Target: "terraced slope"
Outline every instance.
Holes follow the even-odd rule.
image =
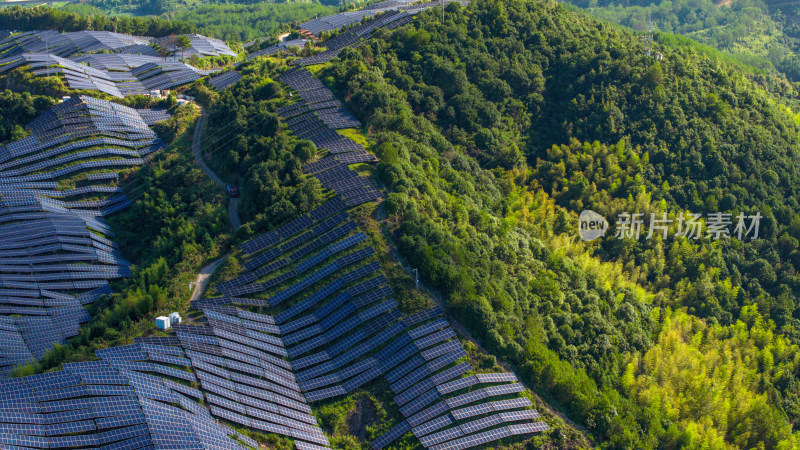
[[[142,164],[148,155],[165,146],[148,125],[168,117],[165,111],[137,110],[84,96],[59,104],[29,124],[30,136],[0,148],[0,307],[0,375],[8,372],[13,365],[40,358],[55,343],[77,334],[79,324],[89,319],[85,305],[110,292],[108,280],[129,276],[129,262],[124,259],[113,241],[113,234],[101,218],[125,208],[131,204],[116,183],[118,176],[114,169],[123,169]]]
[[[180,50],[180,57],[196,56],[237,56],[223,41],[198,35],[188,35],[189,45],[186,49],[179,48],[177,35],[156,39],[147,37],[129,36],[117,33],[84,31],[71,33],[59,33],[52,31],[31,31],[11,34],[0,41],[0,74],[22,67],[30,69],[35,76],[60,76],[71,89],[97,90],[118,97],[147,94],[152,91],[170,89],[192,82],[215,71],[201,70],[184,63],[177,56],[161,57],[156,47],[163,52],[176,54]]]

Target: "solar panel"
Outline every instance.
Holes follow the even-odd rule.
[[[400,408],[401,413],[407,417],[419,411],[440,398],[440,395],[434,387]]]
[[[209,83],[213,86],[218,90],[222,90],[228,88],[237,82],[242,78],[241,74],[235,71],[230,71],[220,75],[216,76],[209,79]]]
[[[435,345],[448,339],[455,338],[455,333],[448,325],[448,327],[419,339],[415,341],[415,345],[421,350]],[[455,345],[461,345],[456,341],[451,341],[446,344],[440,345],[421,352],[421,353],[426,360],[431,360],[447,352],[455,349],[453,342],[455,342]]]
[[[505,422],[511,422],[524,420],[535,419],[540,417],[539,413],[533,410],[522,410],[524,411],[519,411],[503,412],[498,414],[501,419]]]
[[[415,339],[418,339],[429,334],[447,327],[449,326],[445,319],[440,319],[420,327],[409,330],[409,335]],[[408,324],[408,318],[404,318],[404,322]],[[422,346],[423,348],[427,346]]]
[[[351,379],[345,382],[344,386],[347,392],[352,392],[356,389],[359,388],[368,382],[376,378],[382,374],[382,372],[379,367],[373,367]]]
[[[440,443],[458,438],[464,435],[463,431],[457,426],[420,438],[420,440],[425,447],[428,448]]]
[[[439,450],[456,449],[463,449],[485,444],[494,441],[506,438],[511,435],[507,427],[503,427],[495,429],[463,437],[449,442],[431,447],[433,449]]]
[[[444,415],[436,418],[423,423],[413,428],[413,433],[419,438],[426,435],[430,434],[437,430],[445,427],[455,423],[453,419],[450,415]]]
[[[501,373],[497,374],[477,374],[476,376],[477,380],[481,383],[495,383],[514,382],[518,381],[516,375],[512,373]]]
[[[459,346],[456,350],[452,351],[441,356],[430,362],[426,365],[430,372],[434,372],[439,370],[456,361],[459,359],[467,356],[466,351],[464,351],[462,347]]]
[[[442,395],[448,394],[460,390],[465,389],[474,385],[478,384],[478,379],[472,375],[468,377],[462,378],[438,385],[437,388]]]
[[[525,434],[546,431],[550,429],[548,425],[544,422],[535,422],[537,423],[523,424],[519,424],[509,425],[508,428],[510,434],[515,435]]]
[[[435,384],[440,385],[445,382],[461,375],[472,370],[471,366],[467,363],[463,363],[447,369],[432,376],[431,379]]]

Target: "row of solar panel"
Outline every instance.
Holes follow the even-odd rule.
[[[0,148],[0,170],[11,167],[20,160],[26,162],[36,160],[35,156],[31,160],[22,157],[46,150],[49,151],[39,158],[52,156],[80,149],[106,145],[118,147],[125,147],[138,150],[141,155],[142,149],[154,146],[163,147],[164,143],[148,128],[148,124],[143,121],[140,125],[126,121],[125,125],[133,125],[132,130],[139,133],[150,132],[150,138],[142,140],[116,139],[103,137],[94,139],[82,139],[65,145],[61,145],[64,139],[72,139],[69,134],[63,133],[57,141],[50,141],[40,142],[35,137],[31,137],[16,141]],[[87,122],[93,122],[91,116],[87,115]],[[35,121],[30,128],[36,129]],[[17,157],[12,163],[8,162]],[[166,115],[164,119],[170,117]],[[47,122],[52,125],[52,121]]]
[[[303,169],[308,173],[312,173],[322,182],[323,186],[334,191],[343,196],[348,207],[355,206],[382,198],[382,194],[368,182],[349,169],[346,165],[362,162],[372,162],[377,159],[368,153],[358,144],[337,133],[335,129],[361,126],[359,122],[348,112],[340,107],[330,114],[328,109],[311,110],[308,106],[318,101],[332,106],[338,102],[330,91],[306,69],[293,69],[280,75],[278,79],[288,85],[300,94],[302,101],[279,109],[278,113],[286,118],[292,118],[287,121],[289,128],[299,136],[310,140],[320,148],[326,149],[342,159],[327,158],[308,165]]]
[[[71,88],[81,90],[97,90],[119,98],[129,95],[135,95],[146,94],[153,90],[161,90],[174,88],[194,81],[207,74],[183,63],[160,62],[162,63],[149,62],[125,72],[111,72],[105,69],[89,67],[83,64],[53,55],[42,55],[25,53],[20,56],[22,63],[16,60],[0,67],[6,70],[23,65],[28,65],[36,76],[50,76],[62,74]]]
[[[345,236],[356,228],[355,222],[350,221],[338,227],[340,223],[347,219],[346,213],[342,212],[325,221],[321,225],[300,235],[278,248],[274,248],[260,255],[247,263],[245,267],[252,271],[218,285],[218,290],[222,291],[232,286],[251,283],[282,267],[288,266],[291,262],[295,262],[319,248]],[[282,259],[273,262],[265,266],[261,265],[274,260],[295,246],[305,243],[303,247]],[[316,236],[317,238],[307,242]],[[332,227],[337,227],[330,231]]]
[[[308,40],[304,39],[292,39],[290,40],[282,41],[276,44],[252,53],[248,55],[248,61],[260,56],[269,56],[277,53],[284,50],[288,50],[294,47],[303,48]]]
[[[307,214],[299,217],[279,228],[266,233],[246,242],[240,246],[243,252],[251,255],[273,246],[283,240],[285,240],[293,236],[298,232],[309,227],[314,221],[319,221],[343,210],[346,206],[340,197],[334,197],[321,206]]]
[[[11,34],[0,41],[0,54],[5,56],[24,53],[45,52],[55,53],[65,56],[77,53],[92,53],[104,50],[109,50],[119,53],[131,53],[158,56],[152,44],[174,52],[178,50],[177,39],[173,37],[155,38],[132,36],[106,31],[84,31],[59,33],[52,30],[44,30]],[[223,41],[195,34],[189,34],[190,47],[181,50],[186,54],[199,54],[205,56],[236,55]]]
[[[209,79],[209,83],[218,90],[222,90],[226,89],[234,84],[239,81],[243,77],[238,72],[234,71],[230,71],[221,75],[213,77]]]
[[[213,334],[179,332],[181,346],[206,355],[203,360],[195,360],[197,354],[187,352],[204,390],[214,390],[215,400],[226,405],[211,411],[215,416],[267,430],[286,434],[310,442],[327,443],[321,435],[298,429],[308,434],[300,434],[287,427],[284,420],[271,416],[259,415],[260,408],[251,409],[241,403],[243,394],[237,393],[237,403],[223,395],[243,390],[245,386],[262,387],[263,380],[280,377],[276,372],[258,369],[262,356],[255,356],[268,344],[280,349],[276,338],[262,333],[285,330],[265,327],[275,321],[297,331],[303,331],[304,316],[290,322],[285,321],[309,310],[316,321],[324,325],[324,330],[336,330],[337,335],[328,341],[320,360],[330,361],[326,384],[317,380],[307,398],[318,399],[347,393],[393,368],[382,363],[391,359],[393,364],[405,366],[402,383],[424,373],[433,384],[444,384],[470,368],[464,364],[446,369],[464,355],[462,348],[452,344],[436,345],[444,340],[451,339],[453,334],[442,333],[442,324],[426,324],[409,330],[407,335],[400,334],[409,327],[421,324],[436,317],[428,312],[404,318],[391,300],[371,305],[385,297],[377,293],[385,280],[378,277],[375,285],[369,281],[361,283],[369,287],[348,299],[338,295],[312,312],[312,307],[294,308],[303,301],[285,310],[294,312],[277,320],[263,317],[259,320],[244,319],[245,312],[225,305],[248,303],[247,299],[235,298],[208,302],[212,309],[206,314]],[[289,223],[269,238],[259,237],[260,251],[272,248],[287,250],[309,241],[301,233],[334,213],[313,214]],[[404,410],[410,414],[409,423],[434,410],[426,406],[442,397],[436,391],[421,389],[423,394],[405,403]],[[374,263],[334,278],[342,284],[331,284],[319,298],[326,298],[358,278],[368,276],[380,267]],[[420,363],[408,364],[390,357],[410,345],[416,346]],[[278,295],[293,296],[305,291],[328,272],[306,284],[304,280],[280,291]],[[348,256],[345,263],[358,261],[362,256]],[[440,401],[434,407],[448,409],[446,402]],[[374,350],[380,351],[371,359],[365,357]],[[221,364],[215,364],[213,358],[226,360]],[[301,367],[298,359],[290,367]],[[244,374],[254,371],[258,373],[257,377]],[[136,365],[142,369],[152,367]],[[153,392],[153,396],[166,395]],[[355,320],[346,319],[351,314]],[[310,350],[320,348],[315,344]],[[469,410],[459,414],[471,414]]]
[[[382,13],[380,16],[373,18],[350,29],[325,42],[326,51],[318,54],[293,61],[292,63],[302,66],[308,66],[327,62],[336,57],[343,48],[358,44],[377,28],[382,27],[389,29],[394,29],[412,20],[412,14],[432,6],[427,4],[425,7],[416,8],[405,11],[399,11],[392,7],[388,7],[384,9],[363,9],[359,11],[339,14],[306,22],[300,25],[301,29],[306,29],[313,34],[319,35],[319,32],[340,28],[345,25],[356,22],[363,18]]]

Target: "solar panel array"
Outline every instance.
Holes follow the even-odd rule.
[[[341,13],[319,19],[313,19],[300,25],[301,29],[318,36],[321,32],[336,29],[359,22],[362,18],[374,16],[379,13],[380,15],[355,26],[324,42],[326,50],[318,54],[292,61],[292,64],[306,66],[324,63],[329,61],[338,55],[344,48],[358,44],[369,37],[375,29],[382,27],[392,29],[409,22],[418,10],[410,11],[400,11],[396,7],[382,9],[364,9],[357,11]]]
[[[286,84],[298,94],[299,101],[278,110],[278,114],[285,119],[288,127],[301,138],[311,140],[319,148],[327,150],[333,155],[308,165],[303,169],[318,178],[325,188],[332,190],[343,197],[348,206],[353,206],[382,198],[382,194],[369,182],[350,169],[347,165],[365,162],[373,162],[378,160],[360,145],[336,132],[336,129],[361,127],[361,123],[336,99],[332,92],[306,69],[294,69],[279,75],[278,80]]]
[[[290,40],[282,41],[276,44],[252,53],[248,55],[248,61],[260,56],[269,56],[277,53],[281,51],[291,49],[289,48],[296,47],[303,48],[308,40],[306,39],[294,39]]]
[[[177,35],[160,38],[137,37],[108,32],[90,32],[59,33],[52,31],[34,31],[13,34],[0,41],[0,73],[26,65],[35,76],[60,76],[70,88],[80,90],[96,90],[118,97],[148,94],[152,91],[171,89],[194,81],[215,71],[200,70],[182,62],[178,56],[160,57],[153,45],[177,54]],[[222,41],[198,35],[187,35],[191,43],[190,47],[181,51],[181,58],[195,54],[201,56],[236,55]],[[100,51],[110,51],[114,53],[95,53]]]
[[[142,64],[129,69],[110,70],[102,68],[92,67],[80,62],[50,54],[26,53],[21,55],[0,59],[0,73],[22,66],[28,66],[36,76],[62,76],[70,88],[78,90],[97,90],[119,98],[131,95],[146,95],[155,90],[171,89],[194,81],[208,74],[208,71],[202,71],[182,62],[165,60],[157,57],[137,57]],[[138,62],[132,58],[127,58],[127,64],[134,64]],[[84,60],[90,57],[82,56],[73,59]],[[120,58],[124,55],[109,55],[109,57]],[[99,55],[90,55],[94,59],[98,59]]]
[[[420,10],[440,5],[440,3],[425,4],[422,8],[419,4],[411,5],[417,2],[414,0],[389,0],[368,6],[356,11],[343,12],[320,18],[311,19],[300,24],[298,28],[316,36],[328,31],[337,30],[343,27],[357,25],[366,18],[371,18],[377,15],[384,15],[408,12],[416,13]],[[392,22],[387,21],[382,24],[385,25]],[[394,20],[396,20],[406,16],[404,15]],[[367,32],[360,30],[362,34]]]
[[[0,375],[5,375],[14,365],[41,358],[50,347],[77,334],[79,325],[91,318],[83,306],[110,292],[108,280],[129,276],[129,265],[111,238],[113,234],[101,218],[130,205],[121,188],[114,185],[119,174],[108,170],[140,165],[146,155],[165,146],[147,124],[170,117],[161,109],[141,111],[89,97],[74,97],[54,107],[27,125],[31,136],[0,147],[0,337]],[[58,181],[71,177],[79,187],[59,190]]]
[[[377,265],[364,260],[361,267],[332,271],[306,285],[284,275],[306,267],[323,266],[334,250],[358,252],[351,244],[362,239],[357,227],[349,228],[345,203],[336,198],[308,214],[243,244],[241,249],[250,257],[244,264],[246,272],[217,286],[224,296],[195,301],[193,305],[207,314],[212,325],[226,314],[230,323],[244,324],[248,308],[288,305],[276,314],[260,318],[261,328],[280,340],[279,348],[284,351],[299,391],[309,403],[347,394],[382,376],[396,393],[395,400],[405,418],[388,433],[372,443],[373,448],[383,448],[410,430],[420,438],[425,446],[445,444],[464,449],[472,440],[490,442],[493,436],[509,436],[508,427],[515,426],[516,435],[548,428],[545,423],[531,421],[539,417],[526,399],[518,396],[524,389],[513,374],[469,374],[475,370],[461,359],[467,355],[438,308],[407,316],[399,312],[392,291]],[[261,299],[241,297],[244,293],[232,289],[251,285],[268,286],[269,291]],[[227,404],[227,409],[236,408],[236,404]],[[480,411],[462,410],[471,407]]]
[[[9,55],[27,53],[50,53],[65,57],[77,53],[89,53],[101,51],[116,51],[122,49],[133,50],[142,45],[149,46],[150,38],[131,36],[118,33],[103,31],[85,31],[62,33],[52,30],[37,30],[10,34],[0,41],[0,54]]]
[[[77,448],[146,448],[176,446],[187,448],[246,449],[238,441],[255,448],[258,443],[213,419],[208,409],[200,403],[204,395],[188,383],[197,380],[187,366],[178,369],[157,362],[167,355],[185,355],[180,347],[135,344],[128,346],[97,351],[100,361],[64,364],[64,371],[0,381],[0,407],[4,411],[0,420],[0,446],[11,448],[25,447],[44,448],[72,447]],[[171,358],[170,363],[183,364]],[[171,356],[188,361],[181,356]]]
[[[189,38],[190,46],[184,50],[179,47],[179,36],[173,35],[160,38],[152,38],[150,42],[172,53],[179,53],[183,56],[197,55],[201,57],[206,56],[218,56],[222,55],[233,56],[237,55],[223,41],[196,34],[189,34],[185,37]]]
[[[209,79],[209,83],[218,90],[222,90],[227,88],[231,86],[237,82],[242,78],[241,74],[235,71],[230,71],[223,74],[213,77]]]
[[[196,300],[191,304],[205,315],[193,325],[174,325],[174,336],[137,338],[133,345],[97,350],[98,361],[65,365],[65,371],[0,382],[0,406],[6,408],[0,426],[10,433],[0,433],[0,444],[42,447],[68,445],[97,449],[105,445],[166,445],[168,435],[179,437],[192,448],[239,448],[234,439],[257,448],[256,444],[217,421],[291,438],[299,449],[325,448],[330,444],[314,417],[308,403],[346,395],[381,377],[390,384],[403,417],[389,432],[372,442],[372,448],[383,448],[410,431],[427,447],[463,448],[548,429],[521,393],[524,389],[513,374],[478,374],[462,359],[467,355],[438,307],[407,315],[400,312],[388,282],[362,234],[346,212],[347,204],[337,197],[311,212],[242,245],[245,272],[221,286],[270,285],[259,298],[227,295]],[[280,261],[286,261],[282,267],[300,273],[319,273],[318,267],[330,267],[331,259],[342,263],[306,283],[286,278],[266,269]],[[277,312],[271,316],[253,308],[267,308]]]
[[[0,41],[0,54],[7,56],[25,53],[48,53],[64,57],[80,53],[96,53],[102,51],[110,51],[114,53],[137,55],[158,56],[158,53],[153,46],[157,46],[168,52],[176,53],[182,51],[177,44],[180,36],[175,35],[158,38],[139,36],[133,36],[107,31],[84,31],[59,33],[53,30],[37,30],[9,34]],[[190,45],[183,53],[187,56],[194,54],[203,56],[236,55],[223,41],[195,34],[188,34]]]
[[[179,439],[181,448],[242,448],[238,441],[257,448],[257,443],[225,426],[220,421],[292,438],[299,449],[325,448],[329,443],[307,403],[346,395],[381,377],[389,383],[403,419],[371,445],[379,450],[411,431],[426,448],[463,449],[549,429],[531,406],[514,374],[480,374],[464,360],[466,353],[438,307],[403,315],[364,235],[345,209],[380,198],[381,193],[347,166],[376,158],[334,130],[361,125],[313,75],[301,68],[279,76],[302,100],[278,111],[291,130],[332,154],[303,168],[339,195],[313,211],[242,245],[245,272],[215,287],[223,295],[191,303],[205,315],[197,324],[174,326],[174,336],[137,338],[134,345],[96,351],[100,361],[64,365],[65,371],[0,382],[0,404],[5,411],[0,422],[0,445],[33,447],[130,448],[172,445]],[[29,125],[35,139],[0,149],[0,225],[0,235],[8,235],[10,244],[0,243],[0,263],[11,269],[0,274],[0,350],[29,357],[76,331],[78,323],[89,318],[82,306],[109,292],[107,279],[126,275],[127,264],[111,242],[100,235],[111,235],[90,208],[114,211],[126,205],[123,195],[93,201],[69,200],[73,196],[116,192],[114,186],[99,186],[117,177],[106,169],[135,163],[160,145],[149,141],[148,126],[163,116],[164,112],[123,110],[83,97]],[[108,57],[84,58],[82,62],[106,74],[75,70],[67,45],[61,44],[59,54],[27,59],[24,54],[0,61],[0,71],[26,63],[38,74],[64,73],[70,80],[127,95],[146,79],[177,81],[182,78],[160,62]],[[366,10],[362,17],[388,9],[392,10],[329,41],[327,55],[300,61],[304,65],[329,59],[346,46],[356,44],[379,26],[397,27],[428,4],[413,6],[392,0]],[[67,192],[55,190],[57,178],[92,169],[85,179],[96,184]],[[19,33],[16,40],[49,48],[52,34]],[[218,42],[197,40],[198,55],[220,51]],[[238,81],[236,71],[216,78],[220,90]],[[352,23],[353,14],[327,20],[327,24]],[[121,41],[118,47],[133,49],[147,44]],[[5,45],[0,40],[0,53],[23,44]],[[155,43],[169,49],[170,39]],[[94,250],[73,251],[81,244]]]
[[[442,6],[442,2],[417,3],[413,0],[387,0],[363,8],[359,10],[339,13],[324,17],[312,19],[299,25],[300,31],[307,35],[319,37],[322,33],[347,27],[352,27],[324,42],[326,50],[319,54],[292,61],[292,64],[304,66],[313,65],[327,62],[334,58],[346,47],[358,45],[370,36],[375,29],[382,28],[389,30],[395,29],[410,22],[415,14],[426,9]],[[274,54],[282,48],[274,46],[256,53],[253,57],[265,54]],[[446,2],[459,1],[462,5],[466,5],[466,0],[446,0]]]

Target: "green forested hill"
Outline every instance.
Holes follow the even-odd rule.
[[[661,64],[644,54],[641,39],[552,2],[476,0],[465,10],[450,4],[444,25],[436,11],[423,14],[412,24],[342,54],[342,60],[323,71],[323,79],[340,92],[371,133],[381,160],[377,174],[391,192],[386,203],[389,231],[403,256],[441,291],[456,314],[499,355],[520,366],[530,382],[559,402],[604,444],[616,448],[692,447],[789,448],[799,443],[792,430],[799,417],[798,285],[800,216],[796,216],[799,123],[784,99],[794,95],[791,84],[765,90],[762,79],[686,47],[666,47]],[[601,245],[578,243],[575,214],[588,207],[610,218],[621,212],[761,212],[761,239],[751,242],[671,239],[603,240]]]
[[[106,29],[157,36],[172,33],[197,32],[224,40],[229,43],[242,42],[269,37],[274,39],[281,30],[289,31],[293,23],[298,23],[317,16],[324,16],[335,12],[334,8],[317,3],[303,3],[205,4],[199,3],[191,7],[184,6],[161,10],[151,10],[143,3],[131,10],[121,9],[102,3],[82,4],[68,4],[58,8],[41,7],[33,8],[10,7],[0,9],[0,20],[9,16],[24,24],[26,29],[51,28],[67,31],[90,28],[97,29]]]
[[[650,20],[655,31],[680,34],[729,53],[738,60],[770,72],[778,70],[794,81],[800,81],[800,31],[798,19],[800,4],[781,0],[676,0],[672,1],[650,0],[569,0],[573,4],[584,8],[597,17],[641,31],[648,30]]]
[[[0,119],[0,146],[8,142],[20,139],[29,133],[22,127],[55,104],[50,98],[41,96],[33,96],[28,93],[18,93],[8,90],[0,92],[0,110],[4,111]]]
[[[323,197],[322,187],[317,179],[303,175],[302,166],[317,152],[312,143],[298,139],[281,128],[279,118],[274,112],[278,103],[285,100],[286,94],[280,83],[274,81],[269,77],[279,70],[286,70],[287,66],[268,59],[257,59],[242,69],[243,79],[234,86],[218,94],[203,85],[197,87],[200,101],[207,103],[210,111],[208,137],[205,144],[211,157],[210,162],[212,168],[227,180],[236,180],[243,192],[239,210],[244,225],[236,232],[240,235],[251,236],[257,232],[263,232],[300,214],[307,212],[322,203]]]
[[[288,31],[291,23],[298,23],[318,16],[320,17],[335,13],[336,9],[316,3],[257,3],[255,4],[212,4],[175,10],[164,14],[166,18],[192,23],[209,36],[214,36],[229,42],[239,41],[244,42],[255,39],[275,36],[280,29]]]

